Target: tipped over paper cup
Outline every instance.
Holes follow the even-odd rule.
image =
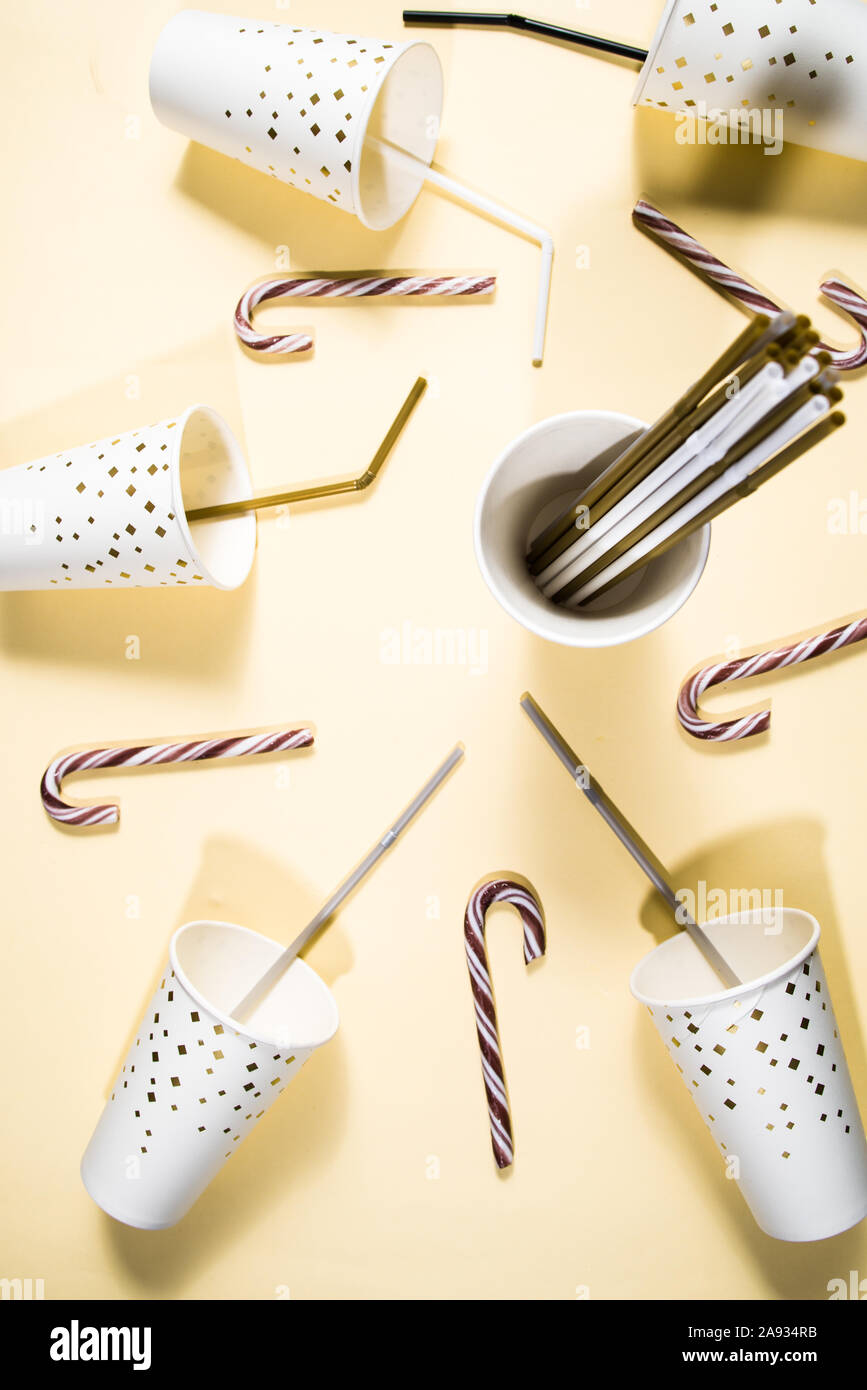
[[[161,1229],[180,1220],[316,1049],[330,1040],[338,1029],[338,1010],[330,991],[309,966],[296,959],[244,1025],[234,1022],[230,1011],[282,952],[281,945],[239,925],[201,920],[182,927],[173,935],[167,967],[133,1042],[82,1160],[81,1175],[89,1195],[106,1212],[121,1223],[145,1229]]]
[[[220,520],[187,522],[187,510],[252,496],[251,480],[241,449],[225,422],[210,408],[197,404],[173,419],[0,471],[0,590],[106,588],[209,585],[232,590],[245,581],[253,563],[256,539],[255,514]]]
[[[395,163],[364,144],[368,136],[391,143],[429,165],[438,137],[443,94],[442,74],[437,54],[428,44],[414,41],[396,43],[186,9],[171,19],[157,39],[150,68],[150,97],[157,119],[185,136],[231,156],[264,173],[357,216],[365,226],[376,230],[390,227],[409,209],[420,191],[423,176],[416,170]]]
[[[867,159],[867,6],[863,0],[717,0],[669,0],[643,67],[633,103],[708,121],[708,129],[694,133],[700,143],[763,143],[768,154],[779,154],[785,141],[863,160]]]
[[[705,924],[704,929],[745,983],[726,992],[685,932],[661,944],[639,963],[631,979],[632,994],[645,1005],[716,1144],[760,1228],[773,1238],[796,1242],[821,1240],[852,1227],[867,1215],[867,1143],[817,945],[820,924],[805,911],[777,908],[736,914]]]

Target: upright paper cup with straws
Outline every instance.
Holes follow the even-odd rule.
[[[389,160],[364,142],[369,137],[384,140],[429,165],[436,144],[443,97],[442,73],[436,53],[426,42],[394,43],[186,9],[171,19],[158,38],[150,68],[150,97],[156,115],[164,124],[197,141],[236,158],[254,168],[356,215],[368,228],[388,228],[408,211],[422,187],[419,170]]]
[[[867,8],[862,0],[669,0],[644,64],[633,100],[634,104],[699,116],[738,111],[742,122],[756,121],[750,140],[762,137],[761,115],[782,111],[782,130],[774,132],[773,123],[763,135],[780,134],[784,140],[863,160],[867,157]]]
[[[87,588],[101,589],[180,585],[234,589],[246,579],[254,558],[257,525],[252,513],[217,521],[187,522],[186,512],[202,506],[251,497],[251,481],[242,451],[225,422],[207,406],[192,406],[176,418],[0,471],[0,590]]]
[[[503,609],[531,632],[550,641],[573,647],[603,647],[627,642],[658,628],[685,604],[702,576],[710,544],[710,526],[705,527],[602,597],[579,611],[559,606],[543,595],[527,568],[527,545],[598,477],[645,428],[642,420],[607,411],[578,411],[555,416],[537,423],[511,442],[494,463],[477,497],[474,528],[476,558],[488,587]]]
[[[853,1226],[867,1214],[867,1144],[818,949],[819,923],[805,911],[778,908],[737,914],[705,924],[704,930],[734,965],[743,985],[720,992],[718,979],[685,933],[667,940],[641,961],[631,977],[632,993],[647,1009],[760,1228],[777,1239],[802,1242],[825,1239]]]
[[[144,1229],[161,1229],[180,1220],[316,1049],[330,1040],[338,1028],[338,1010],[327,987],[304,961],[295,960],[244,1025],[235,1021],[228,1012],[281,953],[281,945],[239,925],[199,920],[181,927],[172,938],[168,965],[133,1042],[82,1160],[82,1181],[94,1201],[119,1222]]]

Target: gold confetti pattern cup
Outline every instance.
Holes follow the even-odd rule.
[[[168,965],[134,1039],[83,1158],[80,1172],[88,1193],[105,1212],[122,1223],[144,1229],[162,1229],[180,1220],[316,1049],[335,1036],[339,1015],[331,992],[308,965],[296,959],[244,1026],[233,1021],[231,1010],[281,953],[280,944],[236,924],[199,920],[181,927],[172,938]]]
[[[862,160],[867,159],[867,7],[862,0],[695,0],[669,0],[644,64],[632,103],[708,121],[704,129],[683,125],[683,143],[762,143],[768,152],[779,155],[783,143],[791,142]]]
[[[0,590],[99,588],[114,589],[142,586],[238,587],[249,574],[255,554],[256,524],[254,513],[228,519],[186,523],[186,509],[252,496],[251,482],[243,453],[225,422],[207,406],[195,405],[175,418],[0,471]]]
[[[818,949],[819,925],[807,912],[771,907],[730,915],[703,926],[745,984],[720,993],[718,980],[685,932],[665,941],[640,962],[631,979],[632,994],[647,1008],[723,1159],[725,1176],[736,1181],[759,1226],[769,1235],[787,1241],[818,1241],[850,1228],[867,1215],[867,1144]]]
[[[420,172],[390,163],[364,142],[369,135],[392,143],[429,165],[437,141],[443,96],[442,73],[436,51],[423,41],[393,42],[190,10],[174,15],[157,39],[150,68],[150,98],[159,121],[189,138],[224,153],[265,174],[357,216],[369,229],[389,228],[409,209],[421,189]]]

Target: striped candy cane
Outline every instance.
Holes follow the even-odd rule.
[[[636,223],[685,260],[703,276],[753,312],[774,315],[781,312],[781,307],[707,250],[694,238],[643,198],[634,206],[633,217]],[[867,360],[867,301],[855,290],[837,278],[825,280],[820,287],[821,293],[856,322],[859,334],[859,346],[850,350],[838,349],[824,343],[818,346],[829,353],[837,370],[848,371],[864,367]]]
[[[687,732],[702,740],[723,742],[740,740],[764,732],[770,727],[771,709],[765,709],[750,715],[717,722],[707,721],[699,713],[698,702],[703,692],[712,686],[756,676],[795,665],[864,640],[867,636],[867,617],[805,639],[795,644],[760,653],[755,656],[737,659],[705,667],[683,684],[678,697],[677,711],[681,724]]]
[[[484,1084],[486,1091],[493,1152],[498,1168],[503,1169],[512,1164],[514,1155],[509,1105],[499,1041],[495,1007],[485,945],[485,918],[488,910],[495,902],[507,902],[514,906],[522,919],[524,959],[527,965],[545,953],[546,941],[542,909],[537,897],[517,882],[502,877],[487,881],[474,891],[467,905],[464,926],[466,955],[473,997]]]
[[[310,277],[267,279],[254,286],[241,297],[234,314],[234,326],[239,339],[251,349],[271,354],[301,353],[312,349],[314,341],[312,334],[304,332],[270,335],[257,332],[252,325],[252,311],[263,302],[279,298],[332,299],[383,297],[460,297],[486,295],[494,291],[496,280],[494,276],[401,276],[386,277],[366,276],[324,278]]]
[[[78,827],[115,824],[119,819],[119,806],[114,803],[81,807],[68,804],[62,797],[60,788],[64,778],[72,774],[104,768],[141,767],[161,764],[242,757],[307,747],[314,743],[314,734],[309,727],[292,730],[171,744],[125,746],[70,753],[55,759],[45,771],[41,784],[41,795],[44,808],[50,817],[57,822]]]

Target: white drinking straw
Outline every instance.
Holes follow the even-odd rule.
[[[425,180],[538,244],[542,248],[533,345],[533,365],[541,365],[545,339],[554,247],[551,234],[534,223],[504,207],[487,196],[470,189],[433,169],[422,161],[390,142],[368,136],[365,145],[399,166],[410,170]]]
[[[464,755],[464,746],[459,743],[391,826],[363,859],[322,906],[313,918],[230,1012],[231,1016],[241,1022],[258,1006],[315,934],[329,922],[341,904],[395,842],[401,833],[421,810]]]
[[[731,419],[713,441],[680,467],[670,469],[668,460],[653,471],[639,488],[645,495],[616,519],[615,525],[599,536],[593,527],[587,534],[589,544],[573,555],[568,565],[542,589],[546,596],[553,596],[632,534],[641,525],[657,514],[710,468],[722,463],[726,455],[774,409],[817,374],[820,366],[815,357],[806,357],[785,375],[779,367],[775,376],[763,381],[744,410]],[[769,366],[745,387],[745,394],[771,370]],[[656,487],[644,486],[656,478],[660,474]],[[599,524],[608,521],[611,512]],[[617,512],[621,504],[611,510]]]
[[[567,581],[562,573],[576,561],[584,558],[614,526],[630,515],[633,509],[654,493],[661,484],[687,465],[702,451],[714,447],[721,434],[742,417],[743,413],[760,394],[764,399],[765,389],[773,382],[782,380],[784,373],[780,364],[770,363],[719,409],[704,424],[691,434],[617,503],[588,529],[578,533],[574,542],[534,578],[536,583],[546,594],[554,580],[558,581],[553,587],[554,592]]]
[[[584,585],[563,605],[572,608],[590,598],[601,588],[656,547],[720,497],[747,479],[750,473],[757,469],[830,409],[828,397],[817,395],[796,411],[754,448],[660,525]]]

